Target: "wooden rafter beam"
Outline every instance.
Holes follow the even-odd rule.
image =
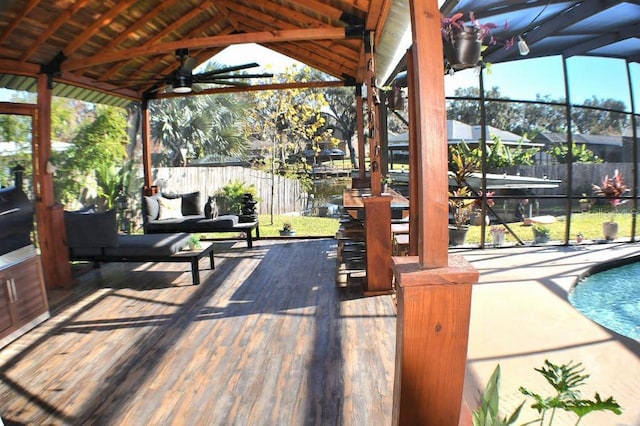
[[[133,56],[142,56],[172,52],[180,48],[187,48],[192,49],[205,48],[224,47],[235,44],[252,43],[266,43],[315,40],[346,39],[345,28],[339,27],[337,28],[324,28],[302,29],[239,34],[233,34],[221,36],[197,38],[170,42],[153,45],[146,45],[138,48],[128,49],[107,53],[94,57],[73,59],[63,63],[61,67],[64,72],[123,60]]]

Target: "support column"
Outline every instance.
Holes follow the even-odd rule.
[[[448,255],[448,188],[447,141],[442,40],[440,32],[440,13],[436,0],[410,0],[413,44],[408,68],[411,94],[410,115],[410,146],[414,146],[415,162],[411,162],[411,214],[418,213],[418,256],[394,257],[392,261],[396,282],[398,306],[393,417],[393,424],[418,425],[459,426],[466,364],[472,285],[478,278],[478,272],[461,257]]]
[[[356,85],[356,125],[358,153],[358,178],[352,180],[352,188],[364,188],[368,187],[368,180],[366,176],[365,153],[364,119],[364,104],[362,96],[362,85]]]
[[[48,289],[72,286],[72,278],[66,242],[66,229],[64,225],[63,208],[55,203],[53,184],[53,175],[46,172],[46,165],[51,157],[51,101],[52,97],[49,77],[42,73],[38,78],[38,110],[36,116],[33,141],[34,189],[36,201],[35,205],[43,273],[45,284]]]
[[[151,143],[150,118],[148,106],[148,100],[144,99],[142,102],[142,154],[144,182],[144,191],[145,195],[152,195],[158,188],[152,188],[152,183],[151,170],[152,166],[151,159],[151,151],[150,147]]]
[[[369,296],[383,294],[389,294],[392,290],[392,272],[391,257],[392,253],[391,230],[391,197],[386,196],[364,198],[365,212],[365,233],[366,255],[366,287],[363,292]]]
[[[393,420],[393,424],[406,425],[458,426],[460,416],[466,364],[472,285],[478,278],[478,272],[460,256],[451,256],[447,267],[428,269],[421,268],[416,257],[393,257],[398,301]]]

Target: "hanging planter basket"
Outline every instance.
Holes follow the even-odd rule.
[[[460,70],[475,67],[480,60],[482,47],[482,29],[472,26],[463,26],[461,27],[451,27],[447,32],[447,38],[443,38],[443,42],[444,54],[450,66],[455,70]]]

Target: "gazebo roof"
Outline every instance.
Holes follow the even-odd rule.
[[[408,2],[400,0],[375,0],[364,2],[353,0],[311,1],[267,1],[139,0],[108,1],[98,0],[28,1],[6,0],[0,7],[0,74],[15,74],[0,76],[0,87],[35,91],[35,80],[25,78],[46,72],[58,83],[77,86],[73,89],[57,83],[53,94],[118,105],[113,96],[138,101],[151,86],[147,79],[164,76],[179,68],[176,49],[187,49],[197,64],[201,64],[231,44],[256,43],[313,67],[346,84],[363,81],[366,65],[364,57],[365,41],[370,30],[375,36],[376,64],[379,74],[388,74],[392,67],[397,44],[409,27]],[[260,62],[260,58],[247,57],[246,62]],[[104,94],[88,94],[86,89],[98,90]]]

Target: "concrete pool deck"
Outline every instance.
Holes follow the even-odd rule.
[[[473,401],[479,397],[479,389],[483,388],[497,364],[501,364],[502,378],[500,390],[502,415],[510,414],[526,398],[518,391],[519,385],[545,396],[552,396],[554,391],[534,368],[540,368],[546,359],[556,364],[580,362],[590,376],[580,389],[584,399],[593,399],[597,391],[604,400],[611,395],[624,408],[620,417],[610,412],[592,413],[584,417],[579,425],[619,425],[640,426],[640,342],[619,335],[595,323],[573,308],[566,296],[577,278],[596,264],[623,257],[640,256],[640,245],[608,243],[565,247],[549,246],[520,247],[480,250],[450,250],[462,255],[480,271],[480,282],[474,286],[473,293],[465,392],[466,401]],[[533,400],[528,399],[517,425],[537,418],[537,413],[529,408]],[[577,417],[571,414],[555,418],[554,425],[575,424]]]

